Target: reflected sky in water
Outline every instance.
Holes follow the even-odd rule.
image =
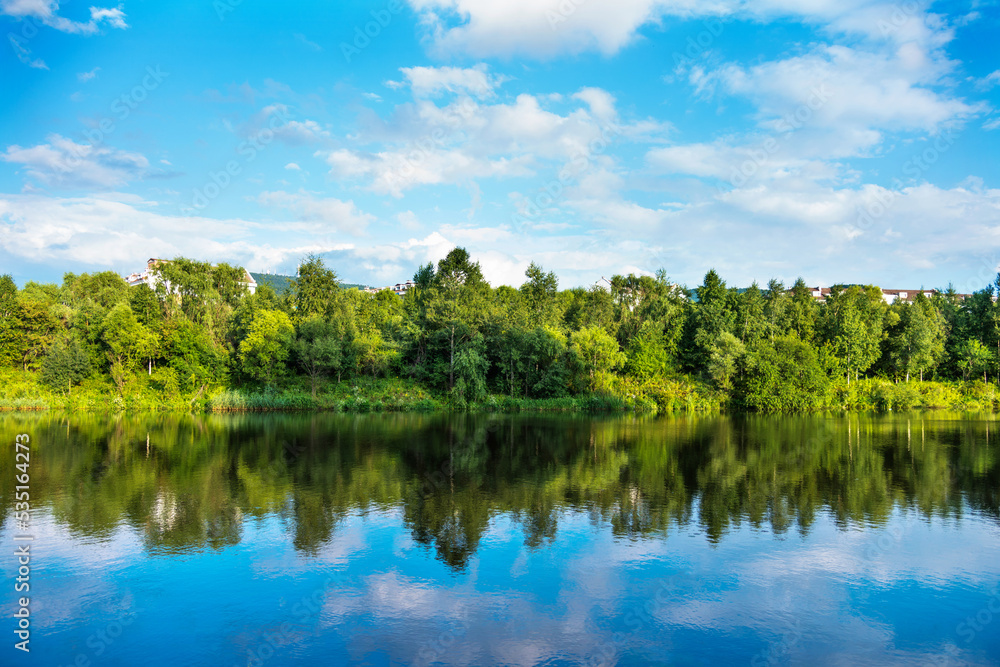
[[[512,664],[996,664],[1000,658],[1000,526],[997,516],[998,465],[993,419],[932,414],[888,417],[706,418],[671,419],[436,415],[132,417],[9,415],[0,417],[4,439],[23,431],[33,435],[32,496],[36,504],[32,567],[32,653],[26,664],[71,665]],[[12,460],[2,463],[3,541],[12,545]],[[14,577],[14,558],[1,561],[5,576]]]

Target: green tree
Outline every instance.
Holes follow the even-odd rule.
[[[292,285],[293,293],[293,300],[296,318],[301,321],[317,315],[327,315],[332,305],[336,300],[339,283],[335,272],[325,267],[323,259],[319,255],[311,254],[299,265],[298,274]]]
[[[912,304],[900,301],[893,305],[898,315],[898,322],[889,329],[887,344],[891,365],[897,374],[905,376],[905,380],[909,381],[911,374],[917,374],[922,381],[924,372],[934,367],[943,354],[945,334],[943,318],[921,291],[914,299]]]
[[[519,288],[530,314],[530,320],[533,326],[543,326],[555,324],[560,317],[556,296],[558,292],[558,279],[553,272],[545,273],[541,266],[532,261],[525,273],[528,280]]]
[[[52,314],[52,309],[55,304],[49,295],[40,290],[33,293],[29,291],[20,293],[18,299],[18,327],[20,335],[17,339],[19,343],[20,362],[23,370],[33,370],[37,369],[41,359],[52,342],[60,328],[59,322]]]
[[[812,291],[800,276],[793,285],[788,314],[787,327],[782,327],[783,330],[791,330],[802,340],[810,342],[813,340],[818,310],[816,299],[812,296]]]
[[[743,369],[736,386],[736,396],[739,403],[747,409],[763,412],[783,412],[809,410],[820,404],[828,389],[829,381],[820,364],[816,351],[810,344],[793,337],[786,337],[763,343],[742,358]]]
[[[321,378],[335,372],[340,372],[343,362],[343,352],[341,340],[337,337],[335,326],[319,317],[315,316],[301,322],[298,328],[298,335],[293,344],[292,350],[296,364],[310,377],[312,397],[316,397],[318,383]]]
[[[631,375],[642,381],[646,381],[658,377],[662,377],[667,371],[669,359],[665,344],[663,332],[658,322],[652,321],[646,321],[642,325],[638,333],[632,338],[626,351],[627,359],[624,369]]]
[[[249,378],[271,386],[286,369],[285,363],[288,358],[295,332],[288,315],[281,311],[273,310],[261,310],[254,314],[246,336],[239,344],[238,357],[243,373]]]
[[[786,335],[792,327],[790,322],[791,308],[791,298],[782,282],[776,279],[771,279],[764,295],[765,302],[764,309],[764,318],[766,322],[766,335],[773,342],[776,337]]]
[[[461,348],[456,356],[455,367],[456,382],[453,391],[454,395],[468,402],[477,402],[485,398],[487,392],[486,385],[486,374],[489,366],[489,362],[483,349],[483,336],[476,336]]]
[[[22,351],[22,333],[21,310],[17,299],[18,292],[17,287],[13,279],[8,273],[0,277],[0,366],[13,366],[21,363]]]
[[[206,330],[185,319],[178,319],[167,324],[163,329],[162,353],[174,375],[179,387],[191,392],[196,388],[203,389],[205,385],[213,381],[220,380],[225,376],[226,354],[222,347],[217,345]],[[169,384],[169,374],[165,375],[160,378]]]
[[[456,248],[440,261],[434,279],[434,285],[427,300],[426,313],[426,322],[431,329],[437,332],[444,345],[446,357],[442,365],[446,368],[447,386],[450,391],[454,386],[456,355],[461,346],[475,335],[486,311],[486,296],[490,288],[483,279],[478,263],[473,263],[464,248]]]
[[[768,335],[768,325],[765,314],[766,308],[765,298],[755,281],[749,288],[739,295],[737,302],[736,320],[734,333],[738,334],[740,341],[747,346],[753,346]]]
[[[125,386],[129,376],[137,370],[140,362],[153,356],[159,343],[158,337],[137,321],[127,303],[119,303],[110,311],[102,324],[102,337],[106,347],[106,354],[110,364],[110,372],[120,395],[124,394]]]
[[[963,379],[967,380],[971,376],[976,376],[981,372],[985,383],[987,380],[987,371],[992,361],[991,351],[978,340],[974,338],[969,338],[960,346],[958,352],[959,360],[958,365],[963,374]]]
[[[725,283],[713,269],[707,272],[702,285],[694,289],[697,302],[692,311],[692,316],[686,319],[682,344],[684,361],[688,370],[696,372],[707,371],[713,347],[723,332],[733,333],[735,325],[735,315],[732,302]]]
[[[872,286],[852,286],[845,288],[834,286],[827,300],[824,318],[824,340],[831,344],[834,353],[843,363],[848,383],[869,369],[878,359],[881,353],[881,343],[885,336],[884,326],[888,310],[880,288]]]
[[[163,318],[162,305],[155,292],[146,284],[142,284],[130,288],[128,302],[131,309],[140,323],[155,331],[162,325]]]
[[[88,353],[75,337],[69,337],[68,340],[61,340],[51,345],[42,361],[42,369],[41,378],[43,383],[55,389],[65,389],[69,395],[73,385],[78,384],[91,373],[91,365]]]
[[[709,349],[709,359],[707,368],[708,374],[719,389],[726,391],[732,389],[733,381],[743,357],[746,353],[746,348],[743,342],[727,331],[722,331]]]
[[[388,344],[377,329],[371,329],[356,336],[351,344],[353,349],[354,357],[359,369],[371,373],[373,379],[386,372],[395,357],[395,351],[392,346]]]
[[[608,388],[611,372],[623,365],[626,360],[626,355],[621,352],[618,342],[600,327],[588,327],[572,334],[570,348],[579,361],[584,379],[582,383],[588,391],[600,391]]]

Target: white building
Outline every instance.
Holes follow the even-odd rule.
[[[147,262],[147,267],[143,272],[130,274],[123,279],[132,287],[144,284],[154,290],[160,280],[154,268],[161,263],[166,263],[170,261],[161,259],[151,258]],[[249,272],[243,269],[244,277],[241,283],[246,286],[250,294],[254,294],[258,285]],[[170,286],[168,281],[167,289],[169,292]]]

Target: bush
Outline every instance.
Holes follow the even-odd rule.
[[[735,393],[736,402],[747,409],[762,412],[782,412],[805,411],[816,408],[822,403],[829,386],[829,381],[820,364],[816,350],[809,344],[794,338],[777,339],[774,343],[762,343],[744,357]]]

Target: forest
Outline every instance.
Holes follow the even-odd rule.
[[[903,409],[934,406],[993,410],[1000,404],[996,384],[1000,369],[1000,279],[967,297],[950,288],[887,304],[878,286],[837,284],[820,304],[801,278],[789,287],[774,279],[765,287],[733,288],[711,269],[693,290],[672,282],[662,269],[654,275],[616,275],[585,288],[560,289],[555,275],[532,262],[520,287],[491,287],[465,248],[455,248],[436,264],[421,266],[414,276],[415,286],[402,297],[387,289],[375,294],[341,286],[337,274],[318,256],[307,256],[283,294],[263,285],[249,295],[242,268],[178,258],[156,265],[156,287],[131,287],[117,273],[66,274],[61,285],[30,282],[19,289],[9,274],[0,278],[0,407],[11,409],[58,407],[175,408],[218,410],[277,409],[407,410],[412,409],[564,409],[660,411],[707,410],[790,412],[823,409]]]

